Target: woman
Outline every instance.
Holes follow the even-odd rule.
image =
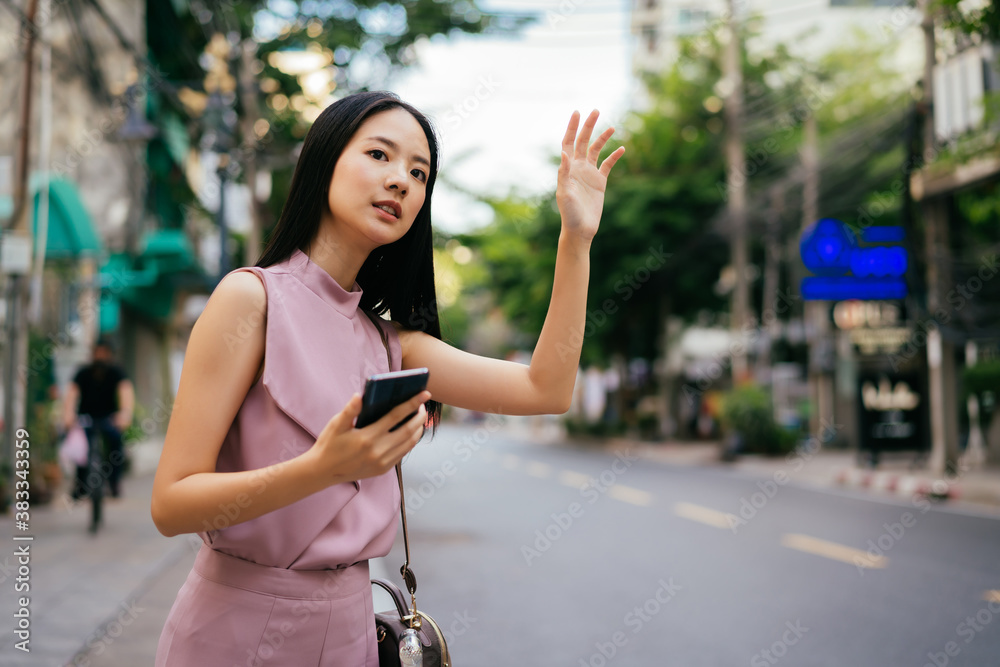
[[[598,155],[614,130],[608,129],[590,144],[598,113],[593,111],[578,134],[580,115],[573,113],[563,141],[556,196],[562,222],[551,303],[530,367],[461,352],[441,341],[433,284],[430,203],[438,165],[437,143],[430,123],[420,112],[387,92],[369,92],[346,97],[324,110],[306,137],[283,213],[257,266],[233,271],[219,284],[193,330],[154,485],[151,510],[156,527],[167,536],[197,531],[205,542],[166,622],[158,648],[156,665],[378,665],[367,560],[389,553],[395,534],[400,499],[393,466],[417,444],[428,421],[436,425],[442,402],[473,410],[513,414],[557,413],[568,410],[579,360],[589,274],[589,248],[599,224],[607,175],[625,150],[620,147],[597,168]],[[373,373],[420,367],[430,368],[428,389],[367,427],[354,429],[364,379]],[[414,410],[403,428],[389,430]]]

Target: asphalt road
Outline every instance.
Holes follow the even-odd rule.
[[[673,466],[598,449],[537,444],[486,424],[475,427],[443,426],[433,440],[424,440],[404,463],[413,566],[419,581],[418,604],[446,629],[455,663],[461,667],[617,665],[707,667],[784,665],[809,667],[1000,666],[1000,520],[986,516],[965,515],[921,502],[896,502],[795,487],[778,479],[758,479],[720,467]],[[386,561],[392,571],[402,559],[400,541]]]

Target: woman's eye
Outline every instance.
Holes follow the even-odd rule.
[[[422,182],[426,181],[426,175],[423,171],[418,169],[414,169],[410,173],[416,177],[416,178]]]
[[[385,153],[381,150],[377,149],[373,149],[368,152],[374,159],[380,160],[385,157]]]

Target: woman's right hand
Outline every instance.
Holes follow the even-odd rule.
[[[430,399],[430,392],[424,391],[397,406],[377,421],[362,428],[355,428],[354,423],[361,410],[362,402],[360,394],[354,394],[343,409],[328,422],[307,455],[315,457],[319,469],[332,484],[378,476],[392,469],[417,443],[423,435],[427,415],[424,403]],[[417,413],[394,431],[389,430],[413,412]]]

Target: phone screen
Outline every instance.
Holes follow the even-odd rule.
[[[367,379],[362,400],[362,408],[355,425],[358,429],[376,421],[398,405],[418,394],[426,388],[429,372],[427,367],[374,375]],[[395,425],[393,431],[413,416],[414,412]]]

